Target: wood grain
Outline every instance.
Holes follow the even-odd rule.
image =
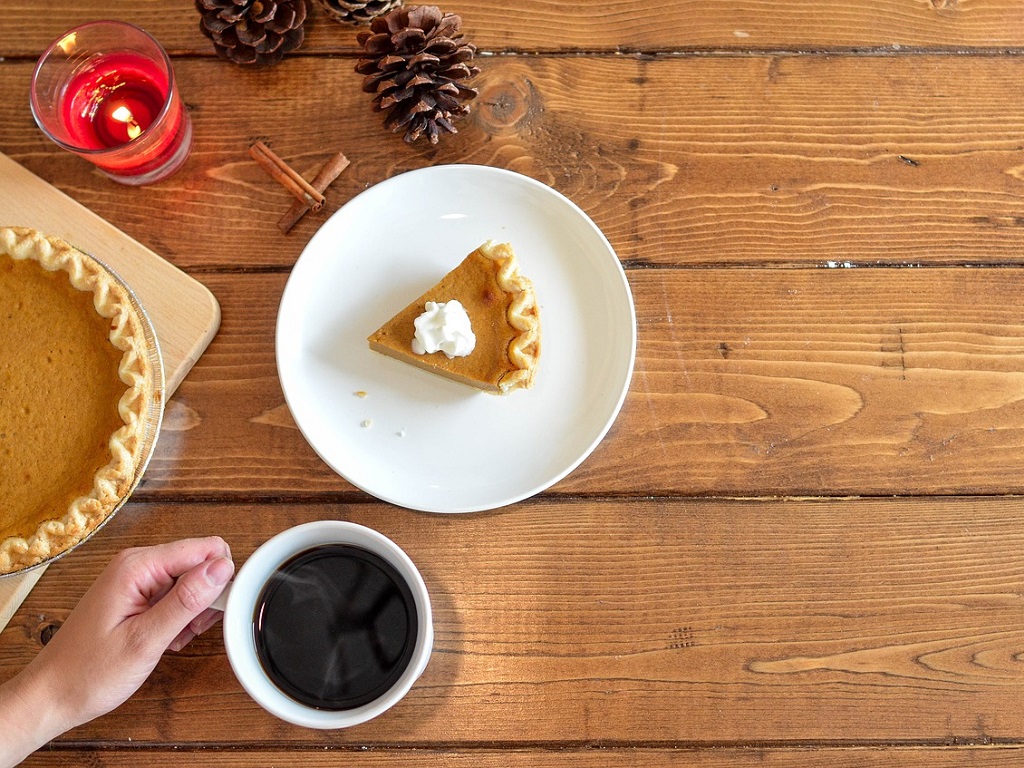
[[[459,516],[411,513],[385,505],[313,505],[133,504],[84,547],[51,567],[4,635],[0,650],[0,675],[9,675],[32,657],[45,627],[59,623],[113,551],[185,535],[223,534],[240,564],[259,543],[283,528],[313,519],[342,518],[368,525],[395,539],[418,565],[431,593],[435,619],[435,651],[425,673],[402,703],[381,718],[349,731],[321,732],[291,727],[264,713],[245,695],[227,666],[219,632],[210,632],[185,652],[166,656],[149,682],[116,713],[68,733],[68,743],[97,742],[124,747],[178,744],[401,747],[503,744],[504,748],[590,744],[932,744],[1019,741],[1024,734],[1024,711],[1015,706],[1024,677],[1021,595],[1024,591],[1024,536],[1015,499],[951,498],[806,502],[710,500],[523,504],[508,512]]]
[[[462,16],[467,36],[485,51],[602,51],[606,52],[703,50],[728,51],[851,49],[880,49],[889,52],[915,48],[960,50],[973,49],[1001,51],[1024,46],[1024,31],[1017,2],[1010,0],[921,0],[911,3],[893,0],[753,0],[743,3],[724,3],[713,0],[647,0],[640,10],[634,0],[577,0],[569,4],[530,0],[517,3],[514,10],[498,0],[448,0],[441,8]],[[213,55],[209,42],[199,33],[198,16],[190,0],[117,6],[97,0],[69,3],[58,0],[5,0],[5,25],[20,32],[0,40],[0,55],[34,57],[67,28],[96,18],[117,18],[143,26],[174,54]],[[307,26],[307,41],[294,56],[356,51],[356,27],[334,23],[315,6]]]
[[[836,269],[809,270],[702,269],[688,270],[636,269],[628,272],[637,309],[639,341],[636,369],[627,401],[609,436],[582,466],[549,491],[557,495],[816,495],[950,493],[1021,493],[1024,458],[1024,319],[1020,305],[1024,274],[1020,270],[898,269]],[[365,499],[321,462],[294,426],[278,383],[273,344],[277,310],[286,275],[210,275],[204,277],[225,308],[221,332],[167,408],[163,433],[140,493],[146,498],[268,495],[296,497],[342,493]]]
[[[210,286],[223,307],[222,332],[170,402],[156,457],[135,500],[99,536],[49,570],[0,638],[0,680],[25,666],[113,554],[123,547],[215,532],[228,538],[239,562],[276,531],[312,519],[355,519],[396,539],[420,566],[433,596],[437,636],[432,664],[407,698],[385,716],[352,731],[322,733],[289,727],[259,710],[231,675],[217,630],[163,661],[143,688],[117,711],[69,733],[26,765],[403,766],[864,766],[1021,765],[1024,746],[1021,499],[1024,458],[1024,229],[1020,206],[1024,170],[1024,22],[1018,0],[649,0],[447,2],[481,52],[480,96],[456,137],[411,147],[383,131],[354,72],[356,30],[314,15],[304,48],[273,69],[253,71],[217,61],[200,33],[192,0],[122,3],[6,0],[0,52],[0,149]],[[446,163],[474,163],[517,170],[565,193],[597,222],[627,267],[640,323],[637,367],[626,405],[607,439],[583,465],[544,495],[503,511],[455,517],[414,513],[371,500],[330,471],[301,438],[284,404],[273,359],[274,322],[287,272],[323,219],[360,191],[404,171]],[[46,142],[31,120],[25,101],[33,63],[45,44],[73,23],[112,15],[143,25],[168,47],[196,128],[196,151],[174,179],[138,191],[118,187]],[[285,238],[274,224],[291,202],[246,155],[259,138],[307,177],[336,151],[353,161],[329,190],[323,215],[309,215]]]
[[[181,173],[161,184],[137,191],[100,178],[87,162],[60,153],[37,131],[23,103],[32,64],[13,62],[0,71],[0,149],[187,271],[291,267],[306,241],[331,212],[366,187],[413,168],[456,162],[505,167],[539,179],[569,196],[600,225],[624,261],[637,265],[1022,264],[1024,237],[1019,201],[1024,188],[1024,113],[1020,108],[1024,58],[925,56],[885,57],[770,57],[727,58],[492,58],[483,60],[477,106],[458,134],[437,146],[410,146],[383,130],[347,61],[301,59],[264,72],[219,67],[217,62],[185,60],[177,66],[181,88],[193,111],[196,149]],[[247,155],[248,145],[261,137],[308,179],[335,152],[344,151],[353,163],[330,188],[325,212],[307,216],[287,238],[274,225],[292,201]],[[238,93],[261,93],[258,108]],[[295,82],[318,83],[298,90]]]
[[[742,768],[749,766],[779,768],[866,768],[900,766],[925,766],[929,768],[960,768],[965,765],[989,768],[1009,768],[1019,765],[1022,758],[1019,746],[892,747],[883,749],[869,747],[792,749],[764,746],[737,748],[617,748],[603,744],[588,748],[531,750],[521,749],[498,749],[462,750],[432,748],[415,750],[369,750],[321,749],[302,752],[300,758],[293,752],[266,750],[251,753],[177,750],[108,749],[94,752],[58,747],[39,753],[25,762],[23,768],[43,768],[61,765],[88,765],[97,768],[135,768],[143,761],[171,768],[190,767],[200,764],[214,768],[229,766],[262,768],[293,763],[298,759],[308,768],[336,768],[341,762],[348,768],[550,768],[569,764],[582,768]]]

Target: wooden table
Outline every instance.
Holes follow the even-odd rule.
[[[221,332],[170,402],[157,454],[134,501],[93,541],[50,568],[0,638],[0,680],[26,664],[115,551],[127,546],[213,532],[227,537],[239,562],[271,534],[303,521],[338,517],[372,526],[396,540],[420,566],[434,597],[436,650],[424,677],[399,706],[369,724],[341,732],[303,731],[268,716],[245,695],[229,669],[217,630],[162,662],[148,683],[120,710],[65,735],[27,765],[651,766],[1010,765],[1024,761],[1024,472],[1024,15],[1017,0],[692,0],[451,3],[481,51],[478,102],[456,137],[409,147],[382,129],[354,73],[355,32],[315,12],[305,47],[271,70],[246,70],[213,58],[190,1],[5,0],[0,45],[0,149],[207,285],[223,307]],[[248,157],[247,147],[261,137],[307,176],[339,149],[353,162],[328,192],[328,214],[365,188],[407,170],[446,163],[488,164],[533,176],[572,198],[604,230],[626,268],[637,306],[639,346],[630,394],[609,436],[575,472],[540,496],[498,511],[450,517],[412,512],[376,501],[334,475],[301,438],[284,403],[274,361],[274,316],[289,269],[325,216],[308,216],[286,237],[274,225],[290,200]],[[182,172],[143,190],[116,186],[44,140],[26,106],[29,74],[45,43],[76,22],[112,16],[140,23],[169,49],[196,128],[196,149]]]

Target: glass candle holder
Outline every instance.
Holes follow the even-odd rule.
[[[89,161],[114,181],[132,185],[148,184],[165,178],[182,166],[192,147],[192,123],[178,93],[169,57],[156,40],[138,26],[118,21],[95,21],[73,28],[54,41],[38,60],[31,82],[30,103],[33,116],[41,131],[59,146]]]

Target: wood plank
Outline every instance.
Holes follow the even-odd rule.
[[[639,342],[636,369],[626,404],[605,442],[574,473],[551,489],[551,494],[690,495],[1021,493],[1024,489],[1024,324],[1020,304],[1024,273],[1016,269],[835,269],[816,270],[664,269],[628,270],[638,314]],[[225,319],[221,332],[167,408],[163,433],[140,493],[145,498],[208,495],[294,497],[355,491],[321,462],[296,429],[281,392],[274,359],[274,327],[285,275],[209,275],[205,279],[222,303]]]
[[[227,666],[219,632],[208,633],[186,652],[166,656],[147,685],[117,712],[68,733],[68,744],[148,745],[413,747],[503,744],[503,748],[591,744],[707,745],[928,744],[986,743],[1024,740],[1024,710],[1017,705],[1023,681],[1021,599],[1024,589],[1019,499],[938,498],[795,501],[659,500],[522,504],[504,513],[450,516],[406,512],[386,505],[133,504],[92,541],[48,571],[4,634],[0,650],[0,680],[30,661],[45,627],[59,623],[113,552],[126,546],[214,532],[226,536],[239,563],[272,533],[311,519],[342,518],[368,525],[393,538],[419,566],[433,598],[436,650],[423,677],[400,704],[378,719],[349,731],[321,732],[291,727],[265,714],[245,695]]]
[[[125,188],[101,177],[85,161],[69,157],[47,141],[28,117],[23,98],[32,64],[6,63],[0,70],[0,149],[188,271],[290,266],[326,215],[368,186],[412,168],[460,161],[509,168],[549,183],[579,204],[606,233],[621,258],[632,264],[1022,264],[1024,237],[1019,204],[1024,182],[1020,148],[1024,125],[1017,85],[1024,80],[1024,57],[782,57],[740,58],[490,58],[482,61],[481,97],[459,134],[437,145],[410,146],[383,130],[345,60],[302,59],[270,71],[219,70],[206,61],[181,61],[179,76],[186,100],[193,104],[197,148],[183,170],[167,182],[142,189]],[[281,234],[274,223],[292,200],[247,155],[248,144],[261,137],[309,177],[334,151],[345,151],[353,165],[330,187],[326,213],[306,217],[289,237]],[[317,82],[317,87],[296,91],[296,82]],[[303,130],[296,131],[295,114],[304,115]]]
[[[349,768],[553,768],[570,764],[579,768],[743,768],[750,766],[781,768],[865,768],[899,766],[937,768],[961,768],[965,766],[983,766],[987,768],[1008,768],[1019,765],[1023,756],[1018,746],[895,747],[879,748],[874,747],[786,749],[768,747],[716,748],[712,750],[696,748],[615,748],[599,745],[588,749],[509,749],[455,750],[439,748],[408,750],[387,749],[310,751],[301,753],[302,765],[311,768],[335,768],[341,761]],[[108,749],[85,751],[57,747],[44,750],[24,762],[22,768],[43,768],[47,766],[88,765],[97,768],[135,768],[143,761],[156,762],[167,768],[190,768],[198,764],[215,768],[243,768],[295,764],[296,753],[265,749],[250,751]]]
[[[1024,434],[1021,159],[1024,24],[1018,0],[652,0],[638,14],[636,0],[447,3],[485,54],[475,113],[440,147],[409,146],[382,132],[353,73],[355,31],[315,16],[305,48],[274,70],[248,71],[217,61],[199,32],[192,0],[155,4],[5,0],[0,55],[0,148],[213,288],[225,306],[223,333],[172,401],[154,469],[134,502],[93,541],[50,569],[0,638],[0,681],[25,665],[115,551],[125,546],[205,533],[225,534],[241,562],[260,542],[286,526],[313,519],[352,518],[395,537],[420,565],[434,596],[438,646],[426,675],[396,710],[353,731],[326,733],[288,727],[256,708],[230,674],[218,631],[162,661],[149,683],[119,711],[68,734],[25,765],[253,765],[629,766],[1003,766],[1023,763],[1020,478]],[[251,163],[245,149],[262,137],[307,175],[338,149],[354,161],[329,192],[326,215],[366,187],[406,170],[455,161],[515,169],[557,187],[597,220],[625,261],[637,300],[641,343],[632,390],[613,432],[586,463],[544,496],[489,515],[442,516],[413,513],[367,499],[328,470],[298,435],[283,403],[273,359],[273,325],[286,273],[323,218],[309,216],[286,238],[273,225],[290,200]],[[45,43],[74,22],[115,15],[140,23],[170,47],[197,129],[197,151],[175,179],[140,191],[118,187],[44,141],[24,105],[32,63]],[[871,496],[795,499],[790,494]]]
[[[535,0],[522,0],[513,13],[499,0],[450,0],[442,5],[444,10],[462,15],[468,36],[485,51],[687,50],[691,49],[736,50],[906,48],[976,48],[1000,50],[1024,45],[1024,29],[1014,0],[988,0],[982,5],[964,0],[929,0],[910,4],[896,0],[754,0],[744,3],[723,3],[712,0],[648,0],[639,14],[634,0],[576,0],[567,13],[564,5]],[[173,53],[210,55],[212,49],[197,27],[199,17],[190,1],[139,3],[125,9],[95,0],[71,3],[54,0],[6,0],[5,24],[19,33],[0,40],[0,56],[36,56],[51,40],[73,25],[98,18],[118,18],[143,26]],[[301,54],[356,52],[355,27],[334,23],[314,5]]]

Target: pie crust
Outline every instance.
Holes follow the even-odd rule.
[[[436,284],[368,337],[371,349],[441,376],[495,394],[503,394],[533,386],[537,374],[541,345],[541,329],[535,292],[531,281],[521,274],[516,256],[510,244],[488,241],[474,251]],[[477,341],[474,349],[468,356],[449,358],[442,352],[420,355],[413,353],[414,320],[422,313],[427,302],[442,303],[457,299],[467,311]]]
[[[146,439],[154,376],[144,326],[125,287],[102,265],[63,241],[28,228],[0,227],[0,350],[0,492],[0,575],[16,572],[60,555],[88,536],[113,513],[132,490]]]

